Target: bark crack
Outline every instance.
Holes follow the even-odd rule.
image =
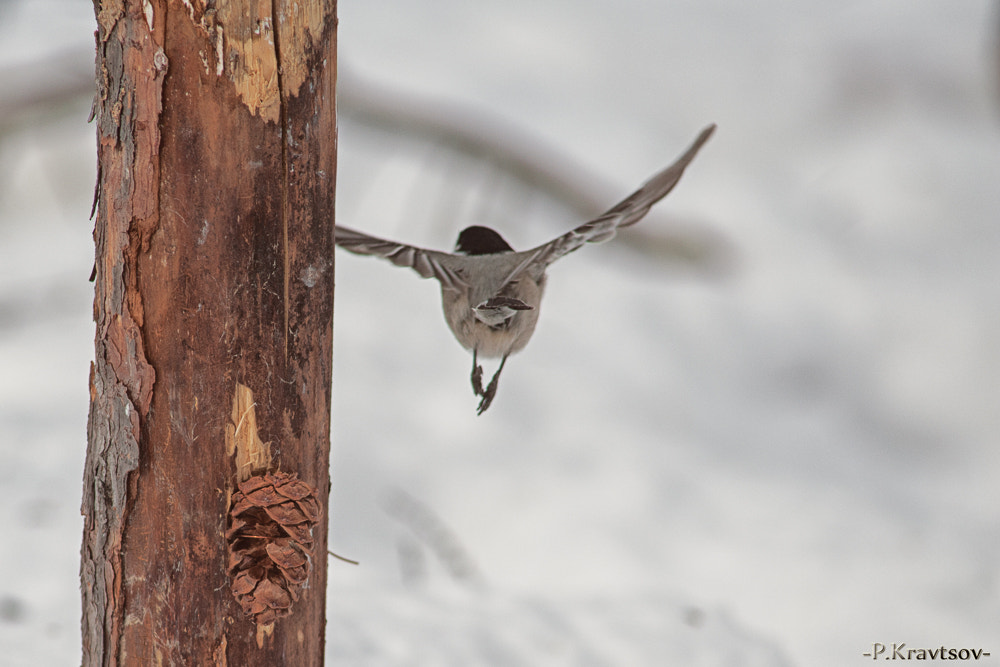
[[[273,35],[277,76],[282,175],[281,199],[281,216],[283,271],[283,330],[284,358],[287,363],[289,347],[290,283],[291,260],[289,252],[289,209],[288,192],[290,187],[288,146],[290,139],[288,135],[287,106],[283,77],[283,64],[281,45],[281,21],[279,5],[280,0],[271,0]]]

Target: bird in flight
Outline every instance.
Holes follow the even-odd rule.
[[[672,164],[653,176],[630,195],[601,215],[544,244],[529,250],[517,252],[494,230],[483,226],[469,226],[459,234],[454,252],[428,250],[376,237],[338,225],[335,229],[335,244],[354,254],[382,257],[396,265],[413,269],[422,277],[436,279],[441,285],[443,308],[447,323],[458,342],[473,353],[471,381],[474,394],[481,399],[477,411],[480,415],[489,408],[495,396],[499,378],[508,357],[526,346],[536,328],[548,265],[587,243],[600,243],[612,239],[619,228],[635,224],[647,214],[651,207],[674,188],[688,165],[715,130],[714,124],[705,128],[690,147]],[[483,370],[478,363],[479,356],[502,360],[486,388],[482,384]]]

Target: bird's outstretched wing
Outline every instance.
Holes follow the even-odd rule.
[[[634,224],[643,218],[654,204],[667,195],[679,181],[685,169],[717,127],[713,124],[704,129],[685,153],[672,164],[652,177],[633,193],[600,216],[589,221],[545,244],[524,252],[526,260],[508,280],[515,278],[517,273],[526,270],[540,273],[554,261],[588,243],[600,243],[612,239],[619,228]]]
[[[448,253],[424,249],[383,239],[337,225],[335,229],[335,241],[337,245],[355,254],[381,257],[390,261],[397,266],[411,268],[424,278],[436,278],[445,289],[460,291],[469,287],[451,265],[454,257]]]

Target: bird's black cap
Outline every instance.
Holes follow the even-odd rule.
[[[456,252],[468,255],[478,255],[493,254],[505,252],[512,252],[513,248],[493,229],[482,226],[469,226],[459,234],[455,248]]]

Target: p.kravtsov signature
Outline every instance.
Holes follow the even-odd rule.
[[[861,655],[876,660],[880,659],[887,660],[978,660],[990,657],[990,652],[980,648],[954,648],[942,646],[932,648],[908,647],[904,642],[887,644],[875,642],[870,650]]]

